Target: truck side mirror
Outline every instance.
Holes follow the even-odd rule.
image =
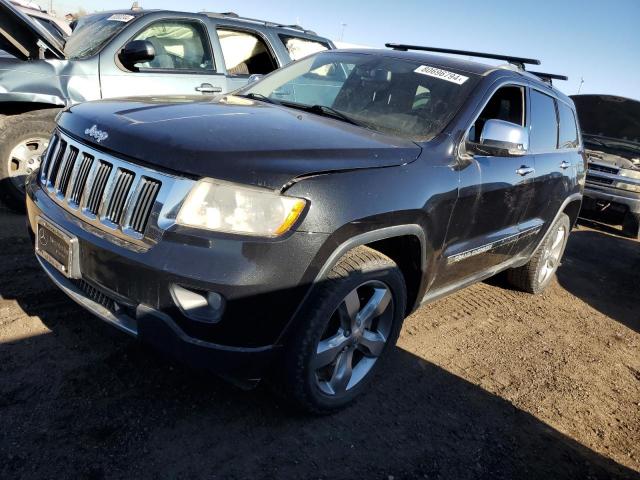
[[[152,43],[146,40],[133,40],[125,45],[119,54],[119,60],[127,69],[134,70],[136,69],[135,64],[143,62],[148,62],[153,60],[156,54],[155,49]]]
[[[498,156],[521,156],[527,153],[529,146],[529,134],[528,129],[517,124],[497,119],[490,119],[485,122],[481,135],[479,143],[467,142],[467,150],[471,153],[476,153],[481,155]]]

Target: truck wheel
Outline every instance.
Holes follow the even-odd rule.
[[[345,255],[331,271],[326,281],[319,286],[306,310],[308,316],[303,324],[287,339],[282,376],[284,393],[295,405],[311,413],[328,413],[346,406],[362,393],[388,352],[396,342],[406,312],[406,289],[403,274],[391,259],[368,247],[358,247]]]
[[[38,168],[40,164],[40,157],[44,152],[48,145],[51,134],[55,126],[54,117],[58,110],[46,110],[5,117],[0,122],[0,197],[5,204],[13,210],[21,212],[25,212],[25,183],[27,175]]]
[[[640,239],[640,214],[637,213],[627,212],[624,217],[623,222],[623,234],[634,239]]]
[[[507,271],[507,279],[513,286],[523,291],[535,294],[543,292],[551,281],[561,261],[571,229],[569,217],[563,212],[547,233],[546,237],[534,253],[528,263],[521,267],[513,269]]]

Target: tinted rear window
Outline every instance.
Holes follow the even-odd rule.
[[[531,125],[530,148],[531,153],[548,152],[557,148],[558,132],[558,126],[555,107],[555,102],[553,98],[532,89],[531,96]]]

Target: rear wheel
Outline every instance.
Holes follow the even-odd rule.
[[[534,253],[528,263],[521,267],[513,269],[507,271],[507,279],[512,285],[521,290],[531,293],[538,294],[545,290],[551,281],[561,261],[571,229],[570,219],[566,214],[562,213],[556,221],[550,228],[545,238]]]
[[[396,342],[406,309],[406,289],[403,276],[396,264],[389,258],[367,247],[358,247],[344,256],[332,270],[328,278],[318,289],[306,310],[309,316],[288,340],[285,358],[283,385],[287,397],[304,410],[316,413],[327,413],[347,406],[363,392],[389,350]]]
[[[640,239],[640,214],[637,213],[627,212],[623,220],[623,233],[627,236],[636,239]]]
[[[48,146],[51,133],[55,127],[54,117],[57,110],[46,110],[44,111],[32,112],[3,118],[0,124],[0,196],[5,204],[14,210],[22,212],[25,210],[25,182],[28,175],[40,167],[40,158]]]

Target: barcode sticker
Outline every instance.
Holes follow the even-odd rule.
[[[461,85],[467,81],[469,77],[434,67],[430,66],[422,65],[414,70],[415,73],[421,74],[437,78],[454,83]]]

